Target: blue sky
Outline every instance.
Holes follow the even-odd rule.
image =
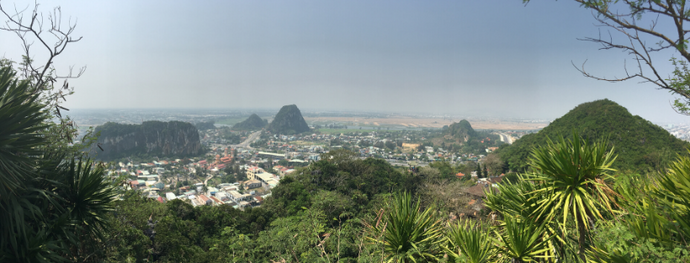
[[[599,51],[597,45],[576,39],[600,34],[591,13],[572,1],[532,1],[527,7],[519,0],[485,1],[57,1],[41,1],[41,9],[47,11],[54,6],[62,6],[63,16],[78,19],[75,35],[85,37],[71,46],[56,61],[59,73],[71,65],[88,67],[83,76],[70,82],[77,90],[65,105],[74,108],[278,108],[286,104],[296,104],[303,110],[347,110],[432,113],[467,116],[515,117],[537,119],[555,119],[581,103],[606,98],[617,102],[635,114],[656,122],[686,122],[688,118],[675,113],[668,104],[674,97],[650,85],[636,82],[610,83],[584,78],[570,63],[580,65],[587,60],[587,70],[606,76],[624,76],[623,65],[626,56],[618,51]],[[21,51],[19,39],[5,32],[0,32],[0,55],[17,60]],[[665,76],[671,72],[668,57],[659,56],[656,61]],[[2,1],[5,8],[12,7],[10,2]],[[27,6],[25,2],[17,1],[17,7]]]

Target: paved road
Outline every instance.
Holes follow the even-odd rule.
[[[253,149],[249,145],[258,139],[262,131],[257,131],[248,136],[248,138],[240,144],[232,145],[231,146],[235,148],[246,148]]]
[[[214,177],[214,176],[215,175],[211,174],[205,179],[204,184],[205,185],[207,185],[207,181]]]
[[[501,136],[501,141],[506,142],[504,143],[512,144],[513,142],[512,137],[510,135],[503,133],[499,133],[500,138]]]

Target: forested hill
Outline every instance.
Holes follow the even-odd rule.
[[[186,156],[198,154],[201,148],[200,140],[198,131],[196,127],[189,123],[176,121],[167,122],[153,121],[148,121],[138,125],[113,123],[109,122],[101,126],[95,127],[95,132],[100,134],[98,141],[103,151],[94,146],[91,150],[92,156],[94,153],[97,159],[106,160],[111,160],[125,157],[133,155],[150,156],[157,156],[161,157],[168,156]]]
[[[451,124],[448,128],[449,129],[445,132],[445,136],[449,136],[453,138],[460,139],[466,142],[471,137],[476,137],[477,133],[472,127],[468,120],[461,120],[460,122]]]
[[[498,136],[487,131],[482,131],[478,132],[474,130],[469,121],[465,120],[460,121],[443,128],[442,133],[438,136],[434,136],[431,140],[433,145],[453,152],[457,151],[464,152],[485,153],[485,149],[488,147],[498,146],[500,143],[500,139]]]
[[[501,160],[506,161],[510,169],[516,171],[524,171],[527,167],[528,158],[531,151],[534,147],[546,144],[547,138],[557,140],[561,137],[571,137],[574,130],[588,140],[594,140],[602,138],[608,138],[609,144],[615,147],[615,152],[618,156],[613,168],[625,170],[640,171],[660,170],[679,153],[685,153],[685,149],[690,145],[686,142],[676,138],[662,128],[638,116],[630,114],[627,109],[612,101],[605,99],[581,104],[537,133],[524,136],[513,144],[499,150]]]
[[[282,107],[268,127],[268,130],[273,133],[280,134],[295,134],[305,132],[310,130],[310,129],[297,106],[293,104],[294,105],[287,105]]]
[[[257,114],[253,114],[245,120],[239,123],[235,124],[232,128],[234,130],[256,130],[264,128],[267,124],[267,120],[264,120],[260,118]]]

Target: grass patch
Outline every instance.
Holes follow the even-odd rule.
[[[227,118],[225,119],[219,120],[214,123],[228,125],[233,125],[240,122],[244,121],[247,118]]]

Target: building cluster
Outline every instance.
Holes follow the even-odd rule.
[[[110,174],[119,174],[128,176],[126,184],[129,189],[139,191],[144,195],[163,203],[172,200],[178,199],[189,203],[194,206],[207,205],[229,205],[240,210],[250,206],[259,206],[270,193],[271,189],[277,186],[281,178],[294,170],[280,165],[272,167],[277,174],[272,174],[257,166],[247,165],[240,166],[246,173],[247,181],[232,183],[222,183],[215,185],[207,184],[208,180],[190,185],[178,187],[172,184],[166,184],[164,178],[171,178],[170,173],[194,173],[199,169],[205,169],[211,172],[209,178],[223,172],[218,170],[224,163],[224,157],[217,156],[215,160],[210,163],[206,160],[195,161],[191,160],[184,164],[185,160],[165,161],[157,161],[137,164],[129,163],[119,163],[116,168],[110,170]]]

